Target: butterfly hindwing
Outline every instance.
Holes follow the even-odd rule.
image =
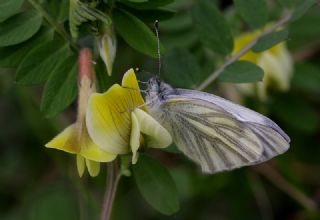
[[[243,123],[237,120],[231,115],[220,108],[204,101],[197,100],[171,99],[164,103],[164,123],[166,127],[171,133],[175,142],[179,149],[187,155],[190,159],[199,164],[204,172],[209,173],[213,173],[232,169],[251,164],[259,160],[263,153],[263,149],[257,136]]]

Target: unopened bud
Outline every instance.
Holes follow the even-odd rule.
[[[79,75],[80,81],[82,80],[84,76],[85,76],[91,80],[93,79],[92,57],[92,53],[91,53],[90,49],[87,48],[83,48],[80,52],[79,59]]]
[[[111,77],[113,64],[115,58],[116,52],[116,38],[112,26],[108,25],[103,27],[103,34],[99,37],[98,42],[99,51],[100,55],[106,66],[109,77],[110,75]]]

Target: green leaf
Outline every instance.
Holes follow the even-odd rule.
[[[162,21],[167,20],[171,18],[175,15],[175,12],[170,10],[162,9],[151,9],[145,10],[129,9],[128,7],[128,11],[132,14],[140,19],[144,22],[148,23],[152,23],[156,21],[154,20]]]
[[[255,52],[261,52],[268,49],[285,40],[288,38],[288,30],[286,29],[284,30],[278,31],[270,33],[271,34],[266,35],[260,39],[258,41],[254,47],[251,49]]]
[[[286,8],[291,8],[295,6],[296,1],[294,0],[278,0],[278,1],[281,5],[282,6]]]
[[[42,17],[36,12],[32,10],[30,10],[18,14],[9,18],[2,23],[0,23],[0,47],[8,46],[17,44],[22,42],[32,37],[40,28],[42,21]]]
[[[69,28],[71,35],[74,39],[78,37],[78,31],[79,27],[82,23],[95,21],[98,20],[102,22],[106,25],[111,25],[111,18],[105,13],[97,9],[96,10],[96,5],[94,2],[91,4],[87,2],[83,2],[79,0],[70,0],[69,11]]]
[[[42,28],[39,32],[30,39],[18,45],[0,48],[0,67],[7,68],[16,68],[29,53],[37,46],[48,41],[53,39],[54,30],[50,29]]]
[[[68,18],[69,14],[69,0],[59,0],[59,4],[58,5],[56,0],[46,0],[44,4],[45,9],[46,9],[51,16],[59,23],[65,22]]]
[[[291,17],[291,20],[292,22],[297,20],[301,18],[311,7],[315,5],[316,1],[317,0],[303,0],[305,1],[301,1],[303,2],[298,6],[297,7],[293,13]]]
[[[292,79],[292,86],[305,92],[309,92],[314,95],[314,93],[320,94],[320,70],[319,66],[313,64],[307,63],[300,63],[295,65],[295,72]]]
[[[186,49],[182,48],[174,49],[170,50],[165,54],[163,58],[164,76],[165,79],[174,86],[186,88],[194,88],[198,85],[204,80],[205,76],[203,76],[202,72],[198,63],[194,56]]]
[[[248,83],[253,82],[262,81],[263,77],[263,70],[258,66],[250,62],[246,61],[237,61],[226,67],[219,77],[219,80],[223,82],[244,83]]]
[[[77,58],[76,56],[69,57],[62,63],[54,69],[45,85],[41,105],[41,111],[44,112],[47,117],[52,117],[59,113],[67,107],[73,102],[76,97],[77,93],[77,75],[78,71]]]
[[[0,21],[2,21],[13,15],[18,12],[23,2],[23,0],[1,0],[0,5]]]
[[[154,208],[160,212],[167,215],[171,215],[178,211],[179,207],[179,201],[177,189],[175,184],[167,169],[158,162],[144,155],[140,155],[139,160],[137,164],[133,166],[133,171],[135,180],[140,192],[149,204]]]
[[[137,9],[153,9],[167,5],[173,2],[175,0],[150,0],[142,2],[138,2],[138,1],[133,2],[132,0],[121,0],[121,4],[122,3],[130,7]]]
[[[273,110],[276,115],[285,123],[290,127],[295,129],[298,131],[304,132],[310,134],[316,132],[320,125],[320,119],[316,110],[312,108],[307,101],[303,99],[298,97],[285,95],[281,95],[274,100],[273,106]]]
[[[202,42],[208,47],[214,51],[223,55],[226,55],[232,52],[233,46],[233,38],[230,30],[228,25],[226,21],[213,2],[209,0],[199,0],[192,10],[192,14],[194,26]]]
[[[16,78],[16,82],[27,85],[40,83],[47,79],[52,71],[62,62],[70,55],[69,50],[69,45],[56,41],[50,41],[39,46],[30,52],[22,62],[17,70]]]
[[[254,29],[260,28],[264,26],[266,23],[268,19],[268,14],[266,2],[263,0],[234,0],[234,2],[236,9],[243,19]]]
[[[114,10],[114,20],[115,26],[118,32],[125,41],[133,48],[142,53],[152,57],[157,57],[157,39],[153,32],[140,20],[136,17],[129,13],[121,10]]]
[[[140,3],[144,2],[148,2],[148,0],[128,0],[129,2]]]

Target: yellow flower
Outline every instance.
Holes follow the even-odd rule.
[[[80,176],[82,176],[86,165],[91,176],[96,176],[99,174],[100,166],[99,162],[107,162],[111,161],[115,159],[116,155],[102,151],[99,146],[94,143],[88,133],[85,118],[86,111],[88,100],[91,94],[95,91],[95,87],[92,81],[92,65],[91,52],[87,49],[83,49],[80,54],[80,68],[79,66],[80,83],[78,103],[78,110],[77,121],[69,126],[49,142],[45,146],[49,148],[53,148],[77,155],[77,165],[78,171]]]
[[[146,146],[156,148],[164,148],[171,144],[172,139],[168,131],[164,128],[146,112],[147,108],[141,95],[137,80],[134,72],[131,68],[124,76],[122,82],[122,86],[115,84],[103,94],[95,93],[94,85],[92,81],[91,54],[89,59],[84,51],[80,56],[80,85],[78,105],[78,114],[77,121],[68,127],[47,144],[46,147],[62,150],[77,155],[77,166],[80,177],[82,176],[86,165],[90,175],[94,176],[98,175],[100,168],[99,162],[109,162],[115,159],[117,155],[132,153],[132,164],[136,163],[138,158],[138,151],[141,146]]]
[[[262,82],[246,84],[237,84],[237,87],[247,95],[253,95],[257,93],[258,97],[262,100],[265,100],[267,97],[267,90],[271,88],[282,91],[287,91],[290,87],[290,82],[293,71],[293,62],[290,54],[287,48],[285,43],[280,43],[267,50],[260,53],[256,53],[252,51],[248,52],[239,58],[239,60],[244,60],[249,61],[256,64],[261,67],[264,71],[264,77]],[[262,32],[258,31],[254,31],[256,32],[247,33],[240,36],[235,39],[233,54],[237,53],[247,45],[258,36]]]
[[[127,154],[133,152],[132,163],[136,163],[138,155],[137,152],[141,145],[156,148],[164,148],[171,144],[172,140],[170,135],[166,129],[164,128],[154,119],[147,113],[147,108],[141,95],[139,87],[134,71],[130,68],[125,74],[122,81],[122,86],[115,84],[109,90],[102,94],[97,93],[92,95],[89,100],[86,116],[86,120],[88,131],[93,141],[104,151],[112,154]]]

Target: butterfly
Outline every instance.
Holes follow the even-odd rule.
[[[290,139],[286,133],[274,122],[261,114],[222,98],[211,94],[194,90],[181,89],[177,89],[162,81],[157,76],[150,79],[147,84],[148,87],[146,97],[146,101],[150,115],[168,130],[179,150],[183,152],[186,156],[196,163],[201,166],[202,171],[206,173],[215,173],[219,172],[256,164],[261,163],[287,151],[289,147]]]

